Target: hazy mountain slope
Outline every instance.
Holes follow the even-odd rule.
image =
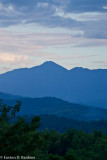
[[[102,130],[104,134],[106,134],[107,136],[107,120],[90,121],[80,121],[68,118],[56,116],[55,114],[44,114],[40,115],[40,125],[38,129],[39,130],[46,130],[48,129],[49,131],[53,129],[56,131],[63,133],[68,129],[73,129],[85,131],[87,133],[91,133],[95,131],[93,130],[98,130],[98,131]],[[34,116],[25,115],[22,117],[26,120],[25,121],[30,123],[31,121]],[[15,117],[10,120],[10,121],[12,124],[15,120],[16,122],[17,117]]]
[[[15,98],[15,100],[23,97],[15,95],[14,95],[6,93],[0,92],[0,99],[7,100],[14,100]]]
[[[106,109],[102,109],[93,107],[85,107],[87,106],[77,104],[69,103],[60,99],[50,97],[46,97],[44,98],[19,98],[18,100],[22,101],[21,109],[19,113],[21,115],[32,115],[49,114],[56,114],[56,115],[79,120],[83,120],[87,121],[88,120],[92,120],[107,119],[107,111]],[[16,100],[15,99],[13,100],[4,100],[4,103],[12,105],[14,105]]]
[[[99,131],[100,130],[104,131],[102,132],[105,133],[107,136],[107,120],[91,121],[92,122],[81,121],[70,119],[62,117],[59,117],[55,115],[42,115],[40,116],[41,124],[40,129],[44,129],[44,131],[47,127],[49,130],[54,129],[57,131],[61,132],[65,132],[68,128],[71,129],[83,130],[84,131],[88,133],[93,132],[95,129]],[[27,120],[27,117],[26,118]]]
[[[80,68],[76,68],[69,70],[66,69],[60,66],[53,62],[46,62],[41,65],[36,67],[30,68],[19,69],[8,72],[0,75],[0,91],[3,92],[19,95],[29,97],[42,97],[49,96],[56,97],[72,102],[76,103],[80,103],[88,105],[98,106],[103,108],[103,107],[107,108],[107,69],[90,70],[88,69]]]

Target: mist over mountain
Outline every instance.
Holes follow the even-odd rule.
[[[0,92],[0,99],[5,100],[16,100],[20,98],[24,98],[23,97],[16,95],[14,95],[6,93]]]
[[[42,65],[31,68],[25,68],[13,70],[0,75],[0,92],[4,92],[16,95],[18,95],[26,97],[33,97],[31,98],[39,97],[44,97],[48,96],[60,98],[67,101],[75,103],[79,103],[87,105],[97,106],[98,107],[107,108],[107,69],[102,69],[90,70],[85,68],[77,67],[70,70],[68,70],[61,66],[53,62],[49,61],[42,64]]]
[[[16,100],[14,96],[14,99],[10,99],[6,97],[3,99],[3,103],[13,106],[16,104],[16,101],[21,101],[21,108],[19,113],[17,114],[20,115],[24,115],[31,116],[48,114],[49,115],[54,114],[61,117],[62,116],[68,118],[70,118],[78,120],[89,121],[94,120],[107,119],[107,110],[105,109],[94,107],[88,107],[84,105],[82,105],[71,103],[68,102],[54,97],[34,98],[20,98],[16,96]]]

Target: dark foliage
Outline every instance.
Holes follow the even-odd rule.
[[[103,133],[107,135],[107,120],[103,120],[103,119],[96,121],[82,121],[71,119],[66,118],[64,117],[60,117],[53,114],[51,115],[40,115],[40,125],[38,130],[44,130],[48,129],[49,131],[53,129],[56,131],[61,132],[59,133],[64,133],[68,128],[71,129],[82,130],[87,133],[93,133],[95,129],[96,130],[102,130]],[[26,115],[22,117],[26,120],[25,121],[30,123],[32,119],[35,116],[30,116]],[[15,119],[11,120],[11,124],[14,120],[15,122]]]
[[[9,121],[16,113],[19,109],[20,103],[17,103],[14,108],[8,107],[6,104],[5,106],[1,104],[0,107],[1,108],[0,113],[1,111],[0,120],[0,155],[13,156],[34,156],[36,160],[106,160],[107,158],[107,136],[101,133],[103,132],[95,130],[94,133],[86,134],[86,133],[82,131],[78,131],[74,129],[70,130],[69,128],[65,133],[61,134],[59,133],[54,130],[48,131],[49,130],[43,131],[37,131],[38,126],[39,128],[40,121],[40,117],[37,116],[32,119],[31,123],[26,122],[23,118],[19,117],[14,124],[10,124]],[[15,111],[13,115],[11,116],[10,116],[13,111]]]

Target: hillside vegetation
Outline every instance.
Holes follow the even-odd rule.
[[[0,155],[5,156],[18,156],[21,158],[22,155],[26,157],[29,156],[33,156],[37,160],[106,160],[107,158],[107,136],[101,133],[103,132],[99,131],[95,130],[93,134],[92,133],[88,134],[82,131],[72,130],[68,129],[65,133],[61,134],[53,130],[49,131],[48,130],[44,131],[37,131],[38,126],[39,128],[40,122],[40,118],[39,116],[33,117],[30,124],[26,122],[25,121],[22,117],[19,117],[14,124],[9,123],[10,119],[15,116],[16,112],[19,112],[20,108],[20,102],[16,102],[18,103],[13,107],[6,105],[2,104],[2,101],[0,104]]]
[[[50,114],[54,114],[61,117],[62,116],[68,118],[77,119],[75,120],[89,121],[94,120],[107,119],[107,110],[105,109],[99,108],[88,106],[78,104],[70,103],[66,101],[57,98],[51,97],[46,97],[42,98],[18,98],[16,99],[4,100],[4,103],[8,104],[13,105],[15,104],[16,100],[20,100],[22,102],[22,106],[19,114],[22,115],[33,115]]]

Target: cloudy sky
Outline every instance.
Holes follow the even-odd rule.
[[[39,65],[45,61],[53,61],[69,69],[76,67],[83,67],[92,69],[99,68],[107,68],[107,0],[0,0],[0,73],[17,68],[28,67]]]

